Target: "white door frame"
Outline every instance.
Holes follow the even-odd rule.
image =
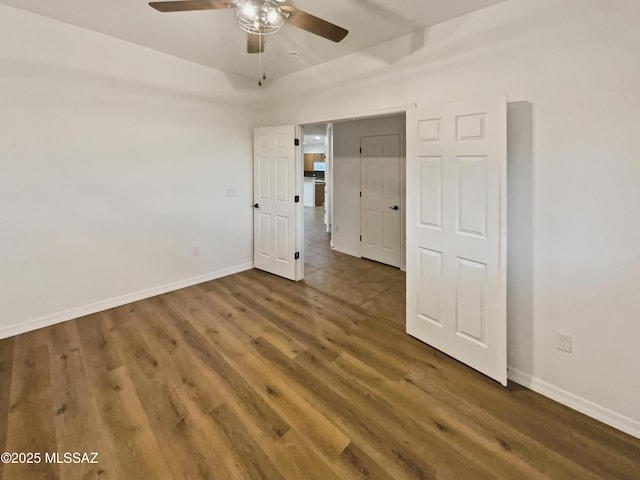
[[[304,248],[304,204],[303,200],[304,186],[304,148],[303,144],[304,134],[304,128],[300,125],[295,125],[295,135],[298,140],[298,146],[296,146],[295,168],[296,188],[296,193],[300,200],[297,204],[296,213],[296,251],[300,253],[300,257],[296,265],[296,275],[295,280],[300,281],[304,279],[304,259],[305,255]]]
[[[327,123],[326,136],[325,168],[325,199],[326,221],[326,232],[330,234],[332,230],[331,228],[333,221],[333,203],[332,199],[333,183],[333,122]]]
[[[328,140],[328,145],[326,163],[325,182],[328,178],[327,187],[327,200],[329,204],[330,245],[333,249],[333,227],[335,207],[334,198],[334,167],[333,144],[333,133],[336,122],[358,120],[395,115],[406,115],[407,111],[416,108],[416,102],[393,107],[361,112],[355,112],[348,114],[338,115],[329,120],[316,119],[299,122],[298,125],[325,123],[331,127],[331,136]],[[406,271],[406,168],[406,130],[390,129],[386,130],[375,130],[363,132],[360,136],[399,135],[401,140],[400,144],[401,150],[400,154],[401,172],[400,196],[402,213],[400,221],[401,237],[401,270]],[[298,175],[300,183],[303,188],[304,176],[303,162]],[[302,241],[301,249],[304,244],[303,234],[298,234]],[[305,253],[300,249],[302,258]],[[304,224],[300,227],[304,232]],[[361,253],[358,251],[358,258]]]

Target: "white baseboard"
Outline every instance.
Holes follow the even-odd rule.
[[[148,298],[213,280],[254,268],[253,262],[232,267],[159,286],[86,305],[22,322],[0,327],[0,339],[6,338],[77,318]]]
[[[539,379],[517,369],[510,367],[508,369],[508,379],[570,408],[602,422],[610,426],[637,438],[640,438],[640,421],[635,420],[615,412]]]
[[[332,249],[337,252],[342,253],[360,258],[361,258],[360,252],[355,252],[357,251],[346,249],[338,246],[332,245]]]

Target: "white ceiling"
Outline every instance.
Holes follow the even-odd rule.
[[[227,72],[250,78],[258,78],[258,56],[246,54],[246,36],[235,23],[234,10],[217,10],[173,13],[160,13],[148,6],[146,0],[0,0],[1,3],[23,9],[154,49]],[[342,42],[337,44],[286,24],[281,31],[267,38],[266,52],[263,57],[264,69],[271,78],[279,77],[398,37],[403,35],[500,2],[505,0],[289,0],[295,7],[348,29],[350,33]],[[289,55],[290,51],[298,51],[298,56]]]
[[[320,136],[304,135],[304,145],[308,147],[311,146],[324,146],[326,141],[326,135]]]

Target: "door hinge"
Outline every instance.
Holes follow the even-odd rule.
[[[300,197],[299,195],[295,195],[294,197],[294,201],[295,203],[299,203],[300,201]]]
[[[359,194],[360,198],[362,197],[362,193],[360,190]]]
[[[360,235],[360,241],[362,241],[362,235]]]
[[[297,138],[294,139],[294,144],[295,146],[299,146],[300,144],[300,140]]]
[[[362,149],[360,146],[359,153],[362,154]]]
[[[295,252],[294,257],[295,260],[298,260],[300,257],[300,252]]]

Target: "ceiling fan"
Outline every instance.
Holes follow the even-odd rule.
[[[267,35],[275,33],[281,29],[285,22],[289,24],[338,43],[347,36],[348,30],[305,12],[285,3],[284,0],[242,0],[228,1],[206,0],[178,0],[176,1],[164,1],[148,3],[151,7],[161,12],[172,12],[202,10],[235,9],[236,20],[240,28],[248,33],[247,46],[247,53],[263,53]]]

